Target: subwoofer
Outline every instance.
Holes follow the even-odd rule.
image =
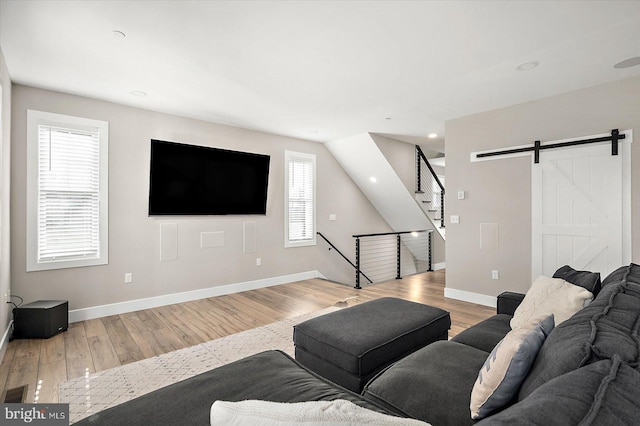
[[[58,333],[68,329],[68,301],[62,300],[40,300],[14,308],[14,338],[48,338]]]

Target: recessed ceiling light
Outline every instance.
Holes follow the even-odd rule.
[[[130,92],[130,94],[134,96],[143,97],[147,96],[147,93],[142,91],[135,90]]]
[[[429,135],[428,133],[428,138],[433,139],[438,137],[438,134],[436,133],[430,133]]]
[[[629,68],[635,66],[640,65],[640,56],[636,57],[633,57],[619,62],[614,65],[614,68],[619,69]]]
[[[368,179],[373,183],[376,183],[377,182],[377,178],[373,176]]]
[[[539,62],[537,61],[530,61],[532,62],[527,62],[519,65],[516,69],[519,71],[527,71],[536,68],[539,64]]]
[[[116,37],[121,38],[125,38],[126,36],[127,35],[123,32],[118,30],[112,30],[112,34]]]
[[[392,117],[386,117],[385,120],[392,120]]]

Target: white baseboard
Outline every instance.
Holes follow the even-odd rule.
[[[437,270],[445,269],[446,266],[446,262],[439,262],[441,263],[436,263],[432,265],[432,268],[434,271]]]
[[[13,323],[13,320],[10,320],[8,325],[7,328],[4,333],[1,341],[0,342],[0,361],[4,360],[4,356],[9,340],[11,331]]]
[[[305,272],[245,282],[212,287],[196,290],[127,301],[73,310],[69,311],[69,322],[71,323],[146,309],[218,296],[283,284],[315,278],[325,278],[318,270]]]
[[[497,297],[491,296],[445,287],[444,292],[444,296],[448,298],[474,303],[491,307],[496,308],[497,306]]]

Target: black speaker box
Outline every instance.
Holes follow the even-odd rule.
[[[22,305],[14,309],[14,338],[48,338],[58,333],[68,329],[68,301],[58,300],[41,300],[27,304]]]

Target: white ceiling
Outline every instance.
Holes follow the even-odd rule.
[[[442,146],[445,120],[638,75],[640,67],[613,69],[617,62],[640,55],[640,1],[176,1],[42,1],[0,0],[0,44],[13,82],[66,92],[138,107],[274,133],[325,142],[365,132],[375,132],[411,142],[428,142],[426,135],[434,131],[440,135],[432,147]],[[541,64],[531,71],[516,71],[517,65],[535,60]],[[146,98],[131,95],[134,90],[147,92]],[[124,32],[126,37],[117,37],[112,30]]]

